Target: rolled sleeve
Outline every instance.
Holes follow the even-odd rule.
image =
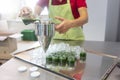
[[[82,7],[86,7],[87,8],[86,0],[77,0],[77,6],[78,8]]]

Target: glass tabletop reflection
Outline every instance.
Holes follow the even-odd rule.
[[[17,54],[16,57],[28,62],[36,65],[46,70],[66,78],[72,80],[72,79],[79,80],[101,80],[102,77],[105,73],[110,67],[111,66],[113,65],[116,59],[117,58],[113,58],[99,55],[100,54],[96,54],[86,51],[85,50],[83,46],[82,46],[84,41],[63,41],[56,40],[52,41],[47,51],[46,50],[46,54],[44,51],[41,47],[34,49],[34,50],[23,53],[22,54],[22,55],[26,55],[27,57],[24,56],[24,57],[25,58],[21,57],[21,54]],[[46,61],[46,56],[50,55],[51,53],[54,54],[52,53],[59,54],[57,53],[62,54],[62,58],[64,54],[67,54],[67,58],[66,57],[67,61],[70,57],[68,55],[73,54],[72,56],[75,56],[75,61],[74,66],[70,67],[68,61],[64,62],[66,61],[62,62],[66,64],[64,66],[61,66],[60,62],[61,60],[60,56],[58,59],[56,59],[56,60],[58,64],[56,66],[54,62],[53,64],[53,59],[55,58],[52,58],[52,60],[51,64],[48,65]],[[81,56],[80,55],[81,51],[82,51],[86,52],[86,56],[85,60],[81,60]],[[56,54],[55,57],[56,58]],[[63,53],[60,53],[61,52]],[[62,59],[63,61],[63,58]]]

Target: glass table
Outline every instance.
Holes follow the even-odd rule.
[[[111,70],[116,63],[117,57],[110,57],[102,55],[95,53],[89,52],[89,50],[85,49],[83,45],[84,42],[82,41],[63,41],[55,40],[53,41],[52,41],[46,53],[44,53],[43,49],[41,47],[37,47],[37,48],[20,53],[13,55],[17,58],[24,61],[35,65],[41,68],[51,72],[58,75],[66,78],[67,79],[72,80],[76,79],[74,80],[100,80],[104,79],[105,73],[109,71],[107,70]],[[76,54],[75,65],[73,67],[69,67],[67,63],[65,66],[61,66],[60,64],[56,65],[52,65],[52,64],[50,65],[46,64],[46,56],[51,53],[55,52],[56,53],[61,51],[70,52],[75,52]],[[79,57],[80,52],[84,49],[86,53],[86,57],[85,61],[80,60],[80,55]]]

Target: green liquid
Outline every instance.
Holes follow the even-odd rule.
[[[66,66],[67,61],[66,58],[67,57],[60,57],[60,65],[62,66]]]
[[[69,55],[68,59],[67,63],[68,61],[68,66],[70,67],[74,67],[75,63],[75,58],[76,57],[70,56]]]
[[[52,55],[51,57],[50,55],[46,57],[46,64],[52,64]]]
[[[54,56],[52,58],[52,63],[54,66],[58,66],[59,62],[59,57],[55,56]]]
[[[85,61],[86,60],[86,56],[87,56],[85,52],[81,52],[80,55],[80,60]]]
[[[29,23],[34,23],[37,19],[22,19],[23,23],[26,25],[31,24]]]

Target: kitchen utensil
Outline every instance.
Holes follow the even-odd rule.
[[[34,22],[36,23],[36,26],[35,33],[40,43],[40,46],[41,44],[43,48],[45,52],[46,52],[46,51],[48,48],[53,36],[54,36],[55,31],[54,26],[55,25],[48,20],[44,20],[46,21],[38,21]]]

